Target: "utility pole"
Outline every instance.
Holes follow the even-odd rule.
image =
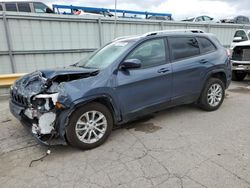
[[[115,20],[114,33],[114,38],[118,37],[117,36],[117,10],[116,12],[117,8],[117,0],[115,0]]]

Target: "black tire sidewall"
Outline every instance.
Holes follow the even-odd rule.
[[[247,73],[246,72],[242,72],[232,71],[232,80],[235,81],[240,81],[244,80],[245,76],[246,78]]]
[[[220,107],[224,100],[225,94],[225,84],[222,82],[223,81],[217,78],[210,78],[206,83],[206,85],[202,92],[200,100],[200,107],[205,110],[208,111],[212,111],[216,110]],[[207,97],[209,88],[214,84],[219,84],[221,87],[223,91],[222,94],[222,98],[220,102],[217,106],[211,106],[208,102]]]
[[[103,105],[99,103],[89,103],[78,108],[73,112],[69,119],[69,122],[67,126],[66,127],[66,137],[69,144],[80,149],[85,149],[83,150],[95,148],[104,143],[110,134],[112,130],[113,126],[113,120],[112,115],[108,108]],[[89,143],[85,143],[79,140],[76,134],[75,127],[78,120],[84,113],[88,111],[91,111],[94,110],[101,112],[105,117],[107,121],[107,128],[105,133],[101,139],[94,143],[88,144]]]

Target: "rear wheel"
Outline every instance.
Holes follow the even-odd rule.
[[[246,78],[247,73],[243,72],[241,72],[233,71],[232,74],[232,80],[235,81],[240,81],[244,80],[245,76]]]
[[[91,103],[79,108],[74,112],[73,113],[71,117],[70,116],[69,124],[66,128],[66,136],[69,143],[73,146],[82,149],[91,149],[103,144],[110,134],[112,130],[113,124],[113,119],[111,114],[108,108],[101,104],[97,103]]]
[[[223,102],[225,93],[225,86],[223,82],[220,79],[216,78],[210,78],[207,82],[203,90],[199,100],[199,106],[204,110],[208,111],[212,111],[216,110],[220,107]]]

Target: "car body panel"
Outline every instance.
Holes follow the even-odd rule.
[[[166,34],[145,36],[133,38],[135,41],[131,47],[123,53],[108,66],[102,69],[75,67],[77,65],[56,70],[44,70],[29,74],[17,81],[13,86],[11,90],[10,108],[13,115],[22,120],[27,108],[35,113],[34,118],[28,123],[32,125],[37,124],[36,120],[42,113],[53,112],[56,116],[54,127],[55,136],[60,136],[65,142],[65,128],[68,124],[69,119],[76,109],[90,102],[97,101],[105,101],[113,115],[114,122],[116,125],[125,123],[146,114],[161,110],[167,107],[190,103],[194,102],[198,99],[206,81],[211,75],[218,72],[225,74],[227,79],[225,84],[228,86],[230,82],[231,66],[225,49],[219,43],[213,35],[198,33],[200,34],[185,33],[185,36],[199,37],[202,36],[212,41],[217,48],[217,51],[206,54],[201,54],[196,57],[188,58],[184,60],[172,61],[170,47],[167,41],[167,37],[182,36],[184,34],[170,33]],[[129,54],[143,42],[159,38],[163,38],[165,42],[166,59],[164,64],[150,67],[125,70],[121,70],[121,64]],[[36,109],[36,96],[46,93],[40,102],[44,105],[43,108]],[[23,98],[16,97],[20,94],[28,99],[28,105],[20,106],[17,101],[23,102]],[[58,102],[62,108],[54,108]],[[38,111],[42,109],[42,112]]]

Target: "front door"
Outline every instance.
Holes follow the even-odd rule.
[[[147,108],[170,100],[172,93],[172,69],[171,65],[168,61],[169,57],[168,53],[166,50],[166,40],[163,38],[158,38],[145,41],[139,45],[128,55],[126,59],[139,59],[142,64],[141,68],[136,69],[124,70],[119,70],[117,76],[117,86],[116,91],[122,108],[123,114],[127,115]]]

